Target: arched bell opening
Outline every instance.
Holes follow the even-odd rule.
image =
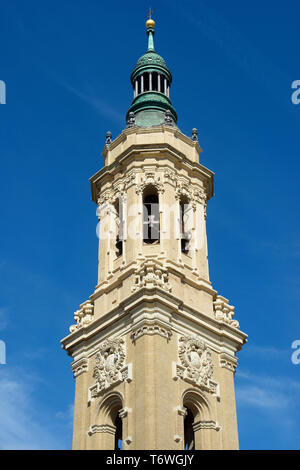
[[[190,232],[188,229],[188,218],[191,216],[190,211],[189,199],[185,196],[181,196],[179,201],[180,207],[180,226],[181,248],[181,252],[187,254],[188,254],[189,250],[189,245],[190,239],[191,237]]]
[[[123,431],[122,420],[118,414],[117,416],[114,423],[116,429],[115,434],[115,443],[114,450],[122,450]]]
[[[123,400],[121,394],[117,393],[113,393],[104,398],[99,407],[99,410],[97,418],[97,424],[101,431],[98,435],[101,441],[94,447],[109,450],[122,450],[123,434],[123,426],[120,412],[123,407]]]
[[[214,421],[212,418],[212,414],[210,405],[207,400],[198,390],[190,389],[183,394],[183,406],[186,410],[186,414],[184,418],[184,448],[187,450],[199,450],[211,447],[211,426]]]
[[[194,420],[194,416],[192,412],[189,408],[186,408],[186,414],[184,418],[184,449],[187,450],[195,450],[195,439],[193,426]]]
[[[122,198],[117,198],[117,199],[114,204],[115,224],[115,235],[116,233],[115,244],[116,256],[118,257],[122,255],[123,251],[123,203]]]
[[[159,200],[159,196],[157,190],[154,186],[149,185],[145,189],[143,195],[143,239],[144,243],[151,244],[158,244],[160,241],[160,223]]]

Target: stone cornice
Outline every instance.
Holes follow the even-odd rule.
[[[70,356],[74,351],[90,340],[96,335],[105,330],[111,328],[114,324],[124,330],[124,318],[132,313],[133,310],[139,308],[142,304],[146,309],[150,305],[157,309],[159,303],[171,313],[171,320],[170,327],[176,332],[176,325],[183,325],[189,327],[189,323],[193,331],[193,326],[205,330],[214,340],[221,344],[228,344],[228,347],[238,351],[246,341],[247,335],[225,323],[219,321],[185,304],[170,293],[158,287],[151,289],[143,288],[131,294],[125,301],[121,303],[107,314],[95,320],[85,327],[78,330],[64,338],[61,342],[63,347]],[[129,321],[125,328],[128,332],[132,331],[132,325]]]
[[[213,289],[210,282],[206,280],[201,278],[196,274],[192,273],[192,268],[187,267],[191,270],[190,275],[192,276],[187,276],[185,271],[186,267],[183,267],[171,260],[165,260],[164,267],[171,273],[177,276],[187,284],[199,290],[202,290],[212,295],[214,300],[217,296],[217,291]],[[105,293],[109,292],[115,288],[127,278],[135,273],[136,269],[138,266],[138,262],[132,262],[122,267],[122,271],[118,268],[114,271],[115,278],[106,279],[96,286],[95,292],[90,296],[90,300],[94,301],[101,295]]]
[[[88,372],[88,359],[86,358],[82,358],[72,363],[72,369],[74,378],[76,378],[83,373]]]
[[[108,152],[116,148],[120,144],[126,141],[128,135],[135,134],[153,134],[159,132],[166,132],[172,133],[178,138],[187,144],[192,148],[196,148],[199,154],[203,151],[201,148],[198,141],[194,141],[190,138],[181,132],[178,128],[174,128],[169,126],[162,125],[160,126],[156,126],[145,128],[133,127],[135,128],[125,128],[119,136],[111,142],[111,144],[105,146],[103,150],[102,157],[106,158]]]
[[[171,160],[172,157],[182,164],[183,167],[190,173],[194,173],[198,176],[206,181],[207,189],[208,187],[207,198],[210,199],[213,195],[213,181],[214,173],[210,170],[201,164],[193,161],[189,159],[180,151],[170,144],[166,143],[151,143],[147,144],[133,144],[123,151],[114,162],[109,165],[105,166],[90,178],[92,197],[93,202],[97,202],[97,195],[96,184],[103,180],[102,184],[104,184],[105,180],[113,177],[116,173],[120,171],[120,167],[127,159],[127,164],[133,161],[144,161],[146,156],[152,157],[154,154],[158,164],[160,159],[167,159]]]
[[[171,314],[161,313],[160,312],[150,313],[146,311],[139,311],[132,315],[132,331],[131,338],[134,343],[141,337],[145,335],[158,335],[164,337],[168,342],[172,335],[171,326]]]

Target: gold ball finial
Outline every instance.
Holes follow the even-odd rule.
[[[150,7],[148,15],[148,20],[146,22],[146,26],[147,30],[149,28],[155,28],[155,22],[152,18],[153,11]]]
[[[155,28],[155,21],[151,18],[147,20],[146,22],[146,26],[147,30],[149,28]]]

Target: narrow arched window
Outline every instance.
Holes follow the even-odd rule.
[[[193,425],[194,421],[194,417],[193,414],[189,408],[186,408],[187,412],[187,413],[184,419],[184,449],[187,450],[195,450],[195,439]]]
[[[101,402],[95,425],[100,428],[100,432],[98,436],[99,445],[96,448],[110,450],[121,450],[123,441],[123,419],[125,418],[123,410],[123,399],[119,393],[114,393],[108,396]],[[109,347],[102,357],[106,356],[106,364],[110,364],[110,360],[114,360],[115,353],[112,354]],[[109,353],[108,357],[105,353]]]
[[[116,240],[115,244],[116,252],[117,257],[122,255],[123,251],[123,203],[122,198],[118,198],[115,203],[114,206],[115,213],[116,233]]]
[[[115,436],[115,445],[114,449],[117,450],[122,450],[122,420],[118,414],[115,420],[115,429],[116,427]]]
[[[188,201],[187,197],[183,196],[180,199],[180,225],[181,247],[181,252],[187,254],[189,250],[189,246],[190,234],[188,230],[189,205],[189,201]]]
[[[149,186],[144,190],[143,201],[143,238],[144,242],[150,244],[159,243],[160,237],[160,224],[159,203],[159,199],[157,190],[153,186]]]

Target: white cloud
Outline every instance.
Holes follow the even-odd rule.
[[[65,422],[69,428],[73,428],[73,424],[74,408],[74,404],[69,404],[66,411],[60,411],[56,413],[56,418]]]
[[[275,390],[279,390],[291,393],[300,391],[300,381],[294,380],[286,376],[272,376],[264,375],[264,376],[240,370],[237,374],[238,378],[247,380],[253,384],[257,385],[264,388]]]
[[[291,349],[282,349],[271,346],[262,346],[252,345],[248,344],[246,351],[245,349],[245,354],[247,354],[255,356],[255,355],[263,357],[265,359],[284,358],[285,358],[291,355]]]
[[[48,417],[46,412],[40,409],[33,396],[34,389],[32,385],[34,381],[33,377],[26,376],[19,370],[11,371],[5,370],[3,365],[1,369],[0,386],[0,449],[10,450],[29,449],[60,449],[67,448],[65,432],[60,423],[56,423],[49,411]]]
[[[289,403],[287,396],[283,393],[265,388],[260,387],[251,385],[252,386],[242,386],[238,387],[237,392],[237,399],[240,404],[245,404],[250,405],[261,408],[270,410],[279,409],[285,408]]]
[[[293,415],[291,412],[295,402],[295,397],[298,396],[300,389],[300,382],[283,376],[262,376],[257,374],[247,372],[239,371],[237,375],[238,380],[236,388],[237,402],[242,405],[247,405],[265,410],[266,411],[273,411],[281,409],[285,414],[287,419],[290,413],[291,413],[291,420],[293,420]]]
[[[73,94],[92,107],[99,114],[106,117],[110,118],[118,124],[124,124],[124,120],[125,118],[123,114],[115,109],[110,105],[106,102],[104,100],[81,91],[71,86],[65,82],[59,82],[61,86],[62,86],[68,91]]]
[[[298,425],[299,417],[298,398],[300,390],[300,381],[295,380],[287,376],[279,375],[260,375],[253,372],[245,371],[237,371],[236,384],[236,398],[238,410],[238,419],[240,427],[245,434],[248,426],[252,427],[256,425],[258,417],[263,424],[264,428],[269,429],[269,434],[268,439],[274,439],[274,448],[278,449],[285,448],[285,449],[298,448],[299,436]]]

